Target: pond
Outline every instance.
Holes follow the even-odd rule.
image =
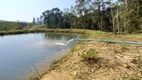
[[[31,62],[34,64],[40,73],[40,74],[46,70],[47,70],[49,66],[53,60],[57,59],[65,54],[76,42],[70,42],[67,46],[63,46],[55,44],[57,42],[66,42],[71,39],[74,38],[79,38],[80,36],[76,34],[72,34],[50,33],[30,33],[30,34],[12,35],[4,36],[0,36],[0,74],[0,80],[27,80],[28,77],[35,75],[37,75],[35,70]]]

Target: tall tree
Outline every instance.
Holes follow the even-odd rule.
[[[35,18],[33,18],[33,24],[35,24]]]
[[[115,3],[114,0],[76,0],[75,5],[76,6],[72,6],[70,9],[66,9],[66,10],[62,12],[59,8],[54,8],[50,10],[47,10],[42,13],[44,22],[49,28],[71,28],[88,29],[92,29],[106,31],[110,31],[115,33],[113,34],[120,33],[131,33],[136,31],[142,29],[142,8],[142,1],[140,0],[115,0]]]

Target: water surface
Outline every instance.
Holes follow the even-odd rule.
[[[0,36],[0,80],[26,80],[29,76],[36,75],[36,74],[35,70],[30,62],[31,61],[37,68],[40,72],[41,73],[46,69],[47,69],[53,60],[58,58],[65,54],[66,51],[72,47],[75,43],[76,42],[71,42],[67,47],[63,46],[56,45],[55,43],[58,42],[66,42],[71,39],[74,38],[78,38],[79,36],[80,35],[70,34],[62,34],[56,33],[58,34],[48,33],[33,33],[31,34],[14,35],[6,36]]]

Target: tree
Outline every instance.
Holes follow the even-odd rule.
[[[115,0],[76,0],[75,5],[76,6],[73,6],[69,9],[64,9],[66,10],[62,11],[58,8],[52,8],[54,9],[44,11],[42,14],[44,22],[48,27],[49,28],[71,28],[88,29],[92,29],[106,31],[110,31],[114,33],[114,34],[121,33],[125,33],[125,34],[134,32],[138,30],[142,29],[142,8],[142,1],[140,0],[116,0],[116,2],[113,1]]]
[[[47,10],[44,12],[42,14],[44,18],[44,24],[45,24],[50,28],[60,28],[58,27],[62,26],[62,20],[63,22],[62,17],[62,10],[61,12],[59,8],[54,8],[51,10]]]
[[[33,18],[33,24],[35,24],[35,18]]]

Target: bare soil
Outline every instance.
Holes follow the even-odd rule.
[[[138,64],[134,63],[134,59],[139,56],[142,56],[142,46],[140,45],[128,45],[112,43],[94,42],[81,42],[72,49],[61,59],[54,63],[48,73],[41,78],[41,80],[142,80],[142,66],[139,66],[138,68]],[[93,49],[98,52],[98,60],[96,61],[83,61],[80,56],[83,52],[90,50],[91,49]],[[139,64],[141,64],[140,62]]]

